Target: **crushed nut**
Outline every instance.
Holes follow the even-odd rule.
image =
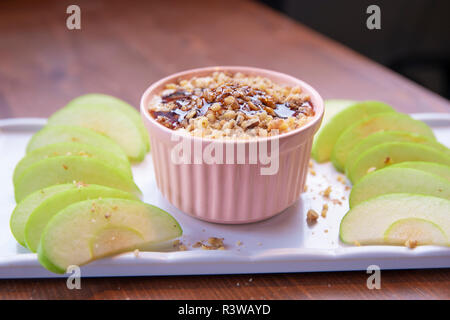
[[[405,242],[405,246],[411,249],[414,249],[416,246],[417,248],[418,242],[417,240],[412,240],[410,239]]]
[[[179,240],[177,239],[173,241],[173,246],[175,249],[176,247],[178,251],[186,251],[187,249],[187,247]]]
[[[202,246],[203,244],[203,243],[199,241],[192,245],[193,248],[198,248]]]
[[[197,248],[200,247],[204,250],[225,250],[225,246],[223,242],[224,240],[224,238],[210,237],[206,242],[204,241],[198,241],[194,244],[192,246],[193,248]]]
[[[309,209],[307,213],[307,222],[310,224],[316,223],[318,218],[319,218],[319,214],[315,211],[313,209]]]
[[[329,206],[328,208],[328,204],[324,203],[322,208],[321,215],[324,218],[326,218]]]
[[[330,186],[329,185],[326,189],[319,193],[324,197],[327,198],[329,198],[330,194],[332,191],[332,187]]]
[[[337,178],[337,181],[343,184],[345,184],[345,177],[341,175],[340,174]]]
[[[135,257],[137,258],[138,257],[140,252],[139,249],[135,249],[134,252],[133,251]]]

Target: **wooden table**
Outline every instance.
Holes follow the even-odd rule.
[[[137,106],[142,93],[153,81],[177,71],[195,67],[215,65],[241,65],[256,66],[286,72],[309,82],[326,98],[376,99],[384,101],[405,112],[450,112],[450,105],[447,100],[417,85],[329,39],[257,3],[241,1],[100,1],[78,0],[82,13],[82,29],[70,31],[65,27],[66,9],[74,1],[18,1],[2,0],[0,4],[0,118],[19,117],[46,117],[76,96],[89,92],[101,92],[115,95]],[[450,298],[450,270],[417,270],[412,271],[382,271],[382,290],[370,290],[366,288],[366,272],[217,276],[83,279],[82,290],[67,290],[64,280],[0,280],[0,299],[90,298],[95,299],[233,299],[406,298],[423,299]]]

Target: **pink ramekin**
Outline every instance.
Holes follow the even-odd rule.
[[[169,201],[180,210],[198,219],[217,223],[238,224],[254,222],[269,218],[281,212],[297,201],[304,189],[313,137],[319,127],[324,111],[323,100],[316,90],[306,83],[289,75],[268,70],[249,67],[221,66],[187,70],[162,79],[151,85],[144,93],[141,99],[141,114],[150,136],[155,174],[158,188]],[[279,84],[291,86],[299,86],[310,95],[315,111],[315,116],[303,127],[275,137],[259,138],[256,141],[266,140],[270,144],[272,139],[279,139],[279,169],[275,175],[260,175],[260,168],[268,165],[249,164],[247,151],[245,164],[176,164],[171,161],[171,151],[178,141],[171,141],[172,134],[190,139],[192,144],[196,141],[203,149],[213,141],[225,144],[230,143],[235,144],[242,143],[247,145],[255,141],[226,141],[207,139],[191,136],[166,128],[155,121],[148,112],[148,105],[151,99],[165,88],[166,84],[183,79],[210,74],[215,71],[241,72],[248,75],[259,75],[270,79]]]

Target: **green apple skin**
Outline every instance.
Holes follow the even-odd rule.
[[[442,164],[430,162],[416,161],[412,161],[408,162],[403,162],[389,166],[392,168],[408,168],[415,169],[423,171],[440,176],[448,181],[450,181],[450,166],[449,166]]]
[[[106,164],[98,159],[75,156],[63,156],[42,160],[28,167],[18,178],[14,186],[16,202],[20,202],[29,194],[35,191],[52,185],[70,183],[75,181],[87,184],[96,184],[118,189],[131,193],[141,197],[141,192],[132,179],[125,175],[119,170]]]
[[[352,148],[348,155],[345,165],[345,170],[347,176],[350,164],[353,164],[358,157],[367,150],[377,145],[389,142],[412,142],[426,145],[434,147],[441,150],[445,152],[449,152],[449,149],[435,140],[429,137],[414,133],[410,132],[402,131],[380,131],[372,134],[363,139],[356,145]]]
[[[438,245],[445,246],[449,244],[449,242],[444,231],[437,225],[433,222],[417,218],[405,218],[407,219],[402,219],[395,222],[387,229],[384,235],[384,242],[395,245],[404,245],[409,240],[417,241],[417,245]]]
[[[146,146],[146,151],[150,151],[150,145],[148,133],[142,121],[141,115],[136,109],[126,102],[122,100],[112,96],[104,94],[96,93],[90,93],[78,97],[69,102],[66,106],[66,108],[75,108],[80,105],[83,106],[94,107],[99,105],[103,105],[109,107],[114,108],[122,112],[133,121],[136,126],[140,132],[142,137],[145,142]]]
[[[385,232],[397,221],[410,218],[421,219],[428,221],[436,225],[444,232],[447,239],[450,234],[450,201],[446,199],[431,196],[403,193],[396,193],[392,194],[388,194],[373,198],[361,203],[350,210],[343,218],[340,225],[340,237],[341,241],[347,244],[375,245],[398,244],[386,242]]]
[[[342,101],[342,106],[339,102],[329,103],[325,105],[325,116],[326,118],[322,123],[321,127],[315,136],[312,151],[312,156],[314,160],[321,163],[329,160],[334,146],[341,133],[356,122],[371,115],[384,112],[395,112],[395,110],[390,106],[381,102],[373,101],[365,101],[356,103],[349,106],[345,107],[346,101]],[[332,113],[331,115],[327,116],[327,108],[331,107]],[[335,113],[335,109],[342,109],[342,111]],[[338,105],[337,107],[333,107],[334,103]],[[352,103],[349,100],[348,103]]]
[[[376,132],[394,130],[411,132],[419,134],[435,139],[433,131],[423,122],[416,120],[405,114],[395,113],[384,113],[373,115],[363,120],[356,122],[348,128],[340,135],[333,148],[331,159],[333,164],[337,170],[342,172],[345,168],[347,158],[352,149],[363,139]]]
[[[25,236],[24,232],[26,223],[31,212],[36,208],[44,201],[57,193],[62,192],[68,190],[77,188],[75,184],[71,183],[72,184],[67,184],[57,185],[42,189],[32,193],[29,195],[19,203],[18,203],[11,216],[10,221],[10,228],[13,235],[19,244],[26,247]]]
[[[123,252],[146,247],[153,243],[163,242],[181,236],[182,230],[177,221],[168,213],[156,207],[138,201],[121,199],[108,199],[88,200],[72,204],[55,215],[48,223],[42,235],[38,251],[38,257],[41,264],[49,270],[56,273],[64,273],[69,265],[83,265],[97,259]]]
[[[51,126],[47,126],[42,129],[33,135],[27,146],[26,152],[29,153],[36,149],[52,144],[67,142],[74,142],[93,146],[113,153],[118,157],[124,160],[128,160],[128,157],[119,145],[111,139],[90,129],[77,126],[64,126],[55,125]]]
[[[429,195],[439,197],[450,200],[450,182],[439,176],[419,170],[407,168],[400,168],[388,167],[368,174],[359,180],[353,187],[350,195],[349,204],[351,209],[362,202],[374,197],[390,193],[408,193]]]
[[[324,101],[325,106],[324,115],[320,126],[314,137],[311,153],[312,158],[317,161],[323,157],[321,153],[323,149],[327,142],[325,140],[327,139],[325,135],[322,135],[322,129],[325,128],[329,121],[337,114],[341,112],[357,102],[353,100],[346,100],[333,99],[329,100]]]
[[[130,164],[127,159],[118,158],[115,154],[103,149],[90,145],[71,142],[66,142],[62,143],[58,143],[45,146],[34,150],[26,155],[17,165],[14,171],[13,177],[13,181],[16,182],[18,177],[20,176],[22,172],[35,163],[48,158],[69,155],[95,158],[100,160],[111,166],[120,170],[129,177],[132,178],[132,173]]]
[[[74,102],[69,104],[52,115],[48,121],[48,125],[72,125],[84,127],[93,130],[110,138],[120,145],[127,155],[130,160],[135,161],[142,161],[147,153],[147,142],[143,137],[141,131],[132,119],[125,113],[118,108],[105,104],[99,104],[93,105],[89,103],[78,103]]]
[[[29,213],[29,216],[24,227],[25,242],[28,248],[33,252],[37,251],[42,233],[48,223],[53,216],[66,207],[74,203],[86,200],[104,198],[117,198],[134,200],[138,200],[136,196],[120,190],[98,185],[89,185],[73,189],[66,190],[53,195],[40,203],[33,211]]]
[[[354,184],[355,184],[364,176],[373,169],[378,170],[390,165],[408,161],[420,161],[440,163],[446,165],[450,165],[450,158],[447,153],[445,153],[433,147],[415,143],[403,142],[391,142],[378,145],[369,149],[360,155],[350,167],[347,178]]]

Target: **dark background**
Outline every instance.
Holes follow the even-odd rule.
[[[445,97],[450,98],[450,0],[385,0],[381,1],[353,0],[316,0],[312,1],[294,0],[259,0],[267,5],[340,42],[370,58],[394,70]],[[373,4],[378,5],[381,10],[381,30],[369,30],[366,26],[366,21],[369,16],[366,12],[367,7]]]

